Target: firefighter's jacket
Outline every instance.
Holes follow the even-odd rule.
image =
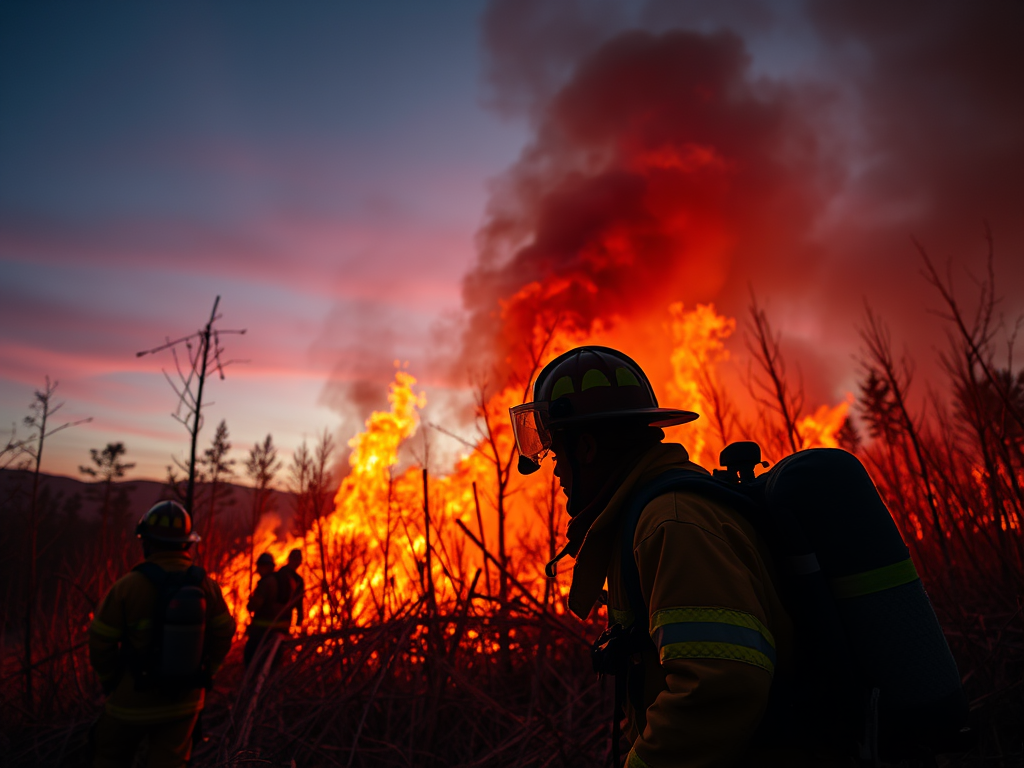
[[[590,613],[607,577],[610,623],[629,625],[640,620],[654,642],[642,661],[645,711],[636,712],[627,701],[627,734],[633,744],[626,763],[629,768],[655,768],[736,765],[755,765],[762,761],[747,748],[765,711],[773,677],[792,665],[792,624],[775,591],[769,553],[749,523],[733,511],[690,492],[669,492],[651,501],[641,513],[632,546],[648,616],[633,617],[620,572],[620,534],[629,497],[666,470],[683,468],[708,474],[692,462],[681,445],[659,444],[646,453],[618,488],[590,528],[576,559],[568,607],[582,618]]]
[[[127,668],[124,648],[128,643],[138,652],[151,646],[158,600],[158,588],[142,573],[132,571],[118,580],[103,598],[91,623],[89,637],[90,661],[106,690],[112,690],[105,703],[107,714],[124,721],[141,724],[161,723],[189,716],[203,708],[205,691],[201,688],[181,693],[168,692],[155,688],[137,692],[132,672]],[[201,586],[206,598],[206,621],[203,657],[208,672],[212,677],[227,655],[236,626],[216,582],[207,576]],[[168,572],[182,572],[193,564],[188,552],[157,552],[146,558]]]
[[[279,586],[276,572],[261,578],[249,599],[247,608],[253,618],[249,628],[249,635],[262,633],[268,630],[276,630],[287,632],[290,625],[290,610],[279,601]]]

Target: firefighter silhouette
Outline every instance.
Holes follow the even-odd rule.
[[[247,608],[252,618],[247,631],[247,640],[243,654],[243,661],[247,668],[260,651],[271,647],[274,634],[286,634],[290,625],[290,619],[285,604],[281,599],[280,580],[276,571],[273,556],[265,552],[257,558],[256,567],[259,580],[248,601]]]
[[[236,625],[226,606],[219,585],[193,564],[189,549],[200,537],[192,531],[191,515],[178,503],[164,500],[149,509],[135,529],[146,559],[118,580],[101,600],[89,629],[90,660],[106,697],[103,711],[94,728],[94,765],[100,768],[133,765],[140,742],[148,740],[148,765],[159,768],[186,765],[191,753],[193,731],[204,705],[205,691],[212,686],[212,678],[227,654]]]
[[[277,570],[278,590],[278,600],[284,607],[289,624],[301,627],[304,623],[305,617],[305,605],[304,601],[305,589],[304,579],[297,573],[302,564],[302,550],[297,548],[289,552],[287,564]]]
[[[625,714],[629,768],[695,765],[875,765],[881,757],[933,753],[957,744],[966,729],[967,708],[956,667],[908,551],[863,466],[851,454],[835,449],[801,450],[755,480],[761,450],[753,443],[735,444],[722,452],[727,469],[713,475],[691,462],[683,445],[663,443],[665,428],[698,419],[697,413],[660,407],[647,376],[631,358],[612,348],[585,346],[568,351],[545,366],[535,382],[532,402],[509,409],[523,475],[535,472],[549,452],[567,499],[567,544],[546,567],[550,578],[562,557],[576,558],[567,607],[582,619],[591,613],[607,580],[608,629],[593,648],[594,670],[616,676],[613,748],[616,767],[620,718]]]

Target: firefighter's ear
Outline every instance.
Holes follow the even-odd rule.
[[[598,445],[597,441],[593,435],[589,433],[584,433],[580,435],[576,448],[580,462],[584,465],[590,465],[594,463],[598,454]]]

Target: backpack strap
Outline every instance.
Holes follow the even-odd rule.
[[[628,600],[635,620],[647,615],[647,606],[641,590],[638,568],[633,553],[633,544],[640,517],[643,511],[654,499],[671,491],[692,491],[737,510],[741,515],[756,525],[759,515],[752,499],[747,495],[707,476],[691,470],[669,470],[639,490],[632,498],[623,521],[621,541],[621,572]]]
[[[158,589],[162,596],[166,588],[173,586],[201,586],[207,575],[203,568],[193,565],[188,568],[183,572],[168,572],[152,561],[144,561],[135,566],[132,570],[140,573],[150,580]]]
[[[144,561],[134,567],[132,570],[140,573],[148,579],[162,592],[170,579],[170,574],[154,562],[148,561]]]
[[[649,622],[648,607],[642,593],[638,568],[633,551],[634,538],[642,512],[654,499],[671,491],[693,491],[738,510],[740,514],[753,522],[760,518],[753,500],[747,495],[707,476],[692,470],[677,469],[667,471],[642,488],[632,497],[623,520],[621,539],[620,571],[634,624],[628,629],[627,649],[630,655],[640,652],[653,643],[648,630]],[[635,669],[633,674],[626,673],[629,698],[635,712],[643,712],[643,693],[644,677],[642,669]]]
[[[184,586],[201,586],[206,578],[206,573],[204,569],[198,566],[192,565],[184,572]]]

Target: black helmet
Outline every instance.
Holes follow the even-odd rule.
[[[168,543],[190,544],[200,541],[200,536],[192,531],[192,518],[182,505],[176,502],[167,500],[159,502],[146,512],[139,522],[136,528],[136,535],[141,539]]]
[[[256,563],[257,566],[268,565],[272,567],[276,565],[275,561],[272,555],[266,552],[264,552],[257,558]]]
[[[635,423],[659,428],[687,423],[699,418],[697,412],[660,408],[649,380],[640,367],[628,356],[614,349],[598,346],[585,346],[573,349],[552,360],[540,373],[535,383],[533,402],[510,408],[513,429],[520,456],[520,471],[526,474],[536,469],[551,447],[551,431],[575,424],[607,419],[629,420]]]

